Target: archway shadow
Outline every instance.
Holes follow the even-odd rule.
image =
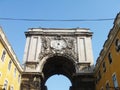
[[[45,61],[47,62],[45,63],[42,71],[44,75],[44,79],[42,83],[42,85],[45,89],[45,86],[47,88],[45,85],[46,81],[52,76],[57,74],[58,75],[63,75],[67,77],[71,83],[71,87],[72,86],[73,78],[73,76],[76,71],[75,67],[75,63],[73,62],[71,62],[73,61],[65,57],[61,56],[54,56],[49,58]]]

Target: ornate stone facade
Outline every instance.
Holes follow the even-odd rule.
[[[94,90],[94,86],[93,67],[93,63],[92,46],[91,42],[92,32],[89,31],[89,29],[81,28],[62,29],[58,28],[31,28],[25,33],[26,35],[26,43],[24,57],[23,62],[24,66],[24,70],[22,84],[21,83],[22,90],[26,90],[30,89],[35,90],[47,90],[47,88],[45,85],[46,80],[50,77],[55,74],[62,74],[68,77],[72,83],[72,85],[70,88],[70,90]]]
[[[67,37],[65,38],[59,35],[57,35],[53,37],[44,37],[46,36],[41,37],[42,41],[43,45],[42,43],[42,47],[41,51],[39,55],[39,59],[42,60],[42,58],[43,58],[48,55],[52,55],[57,54],[64,55],[68,56],[67,55],[72,57],[76,60],[78,60],[78,58],[77,54],[75,50],[75,44],[73,43],[77,43],[76,42],[75,38],[71,37]]]

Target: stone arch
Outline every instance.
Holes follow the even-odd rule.
[[[43,88],[48,78],[56,74],[61,74],[67,77],[71,82],[72,85],[73,80],[73,76],[75,72],[76,74],[76,67],[75,69],[76,66],[74,60],[71,59],[71,58],[61,55],[51,55],[53,56],[49,56],[45,61],[42,69],[42,73],[44,74],[44,78],[42,84]]]
[[[43,69],[45,64],[46,63],[48,59],[56,57],[61,57],[65,58],[69,61],[72,62],[75,69],[75,73],[77,69],[76,66],[77,61],[76,63],[77,60],[74,60],[76,59],[68,55],[58,54],[50,54],[46,56],[39,62],[40,66],[39,64],[40,68],[39,66],[40,70],[41,73]]]
[[[91,65],[93,65],[93,59],[91,42],[92,32],[89,31],[89,29],[83,28],[73,28],[69,29],[61,28],[33,28],[26,32],[25,32],[27,40],[26,41],[25,51],[23,60],[24,64],[24,71],[22,74],[22,79],[21,90],[47,90],[44,84],[49,77],[55,74],[62,74],[68,77],[72,83],[72,85],[70,88],[70,90],[94,90],[94,77],[93,72],[94,74],[93,68],[91,68]]]

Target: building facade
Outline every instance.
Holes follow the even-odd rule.
[[[108,38],[105,42],[102,50],[101,51],[99,56],[96,62],[95,71],[96,82],[94,83],[96,83],[95,88],[96,86],[96,90],[120,90],[120,68],[119,70],[120,66],[120,13],[119,13],[116,18],[114,22],[114,25],[112,29],[111,29],[109,33]]]
[[[0,90],[20,90],[21,81],[21,77],[23,70],[13,50],[6,37],[3,31],[2,32],[2,28],[0,28]]]
[[[29,89],[36,90],[47,90],[47,88],[45,85],[46,82],[48,78],[52,76],[52,75],[59,74],[66,75],[64,76],[68,77],[72,84],[72,85],[70,88],[70,90],[94,90],[94,83],[93,70],[94,66],[92,48],[91,38],[92,36],[92,32],[89,31],[89,29],[83,28],[72,28],[68,29],[60,28],[31,28],[25,33],[26,35],[26,43],[24,57],[23,59],[24,71],[22,75],[22,86],[21,84],[22,90],[31,90]]]

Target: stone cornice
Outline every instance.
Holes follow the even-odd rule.
[[[26,31],[25,34],[26,36],[30,35],[28,36],[33,35],[49,35],[50,36],[55,35],[59,35],[57,34],[65,36],[65,35],[69,36],[67,35],[73,36],[77,35],[86,36],[92,36],[93,33],[88,30],[90,29],[82,28],[73,28],[69,29],[61,28],[30,28],[27,33]]]

